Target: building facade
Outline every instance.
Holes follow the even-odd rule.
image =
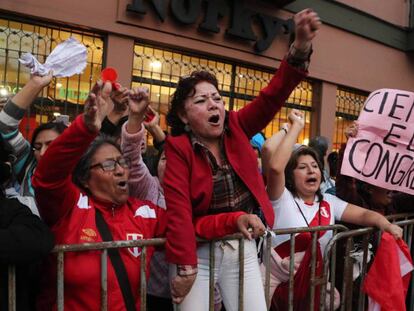
[[[66,79],[56,79],[36,100],[21,125],[22,131],[29,136],[34,127],[60,114],[69,115],[71,119],[83,110],[82,106],[92,84],[99,78],[102,68],[112,66],[118,71],[120,83],[127,86],[145,85],[150,88],[152,106],[161,113],[161,126],[166,129],[165,116],[171,95],[179,78],[197,69],[206,69],[216,74],[228,110],[237,110],[244,106],[264,87],[280,64],[293,38],[292,14],[310,6],[319,13],[323,24],[314,43],[309,78],[301,83],[290,96],[285,106],[264,132],[268,138],[286,120],[289,109],[296,108],[304,111],[307,124],[299,141],[305,143],[314,135],[328,136],[335,150],[344,140],[343,129],[357,117],[366,97],[371,91],[381,88],[398,88],[412,91],[414,83],[414,38],[411,0],[345,0],[339,1],[325,0],[267,1],[233,0],[87,0],[57,0],[52,2],[45,0],[1,0],[0,5],[0,101],[4,101],[18,91],[29,79],[28,70],[19,64],[18,59],[23,52],[31,52],[42,62],[57,44],[73,35],[88,48],[88,64],[83,74]]]

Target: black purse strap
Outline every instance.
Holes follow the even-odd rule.
[[[136,311],[136,309],[133,297],[131,288],[125,266],[120,255],[119,250],[115,248],[110,248],[112,249],[108,249],[108,255],[110,259],[116,275],[123,297],[127,311]],[[101,213],[98,209],[95,209],[95,217],[96,225],[104,241],[113,241],[112,235]]]

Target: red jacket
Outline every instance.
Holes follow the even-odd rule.
[[[36,197],[41,215],[51,228],[55,236],[56,244],[77,244],[91,242],[102,242],[101,237],[95,223],[95,210],[99,209],[107,223],[114,240],[126,240],[151,238],[163,232],[165,219],[163,215],[164,211],[151,203],[138,200],[130,197],[126,203],[120,206],[115,206],[111,203],[100,201],[83,193],[73,184],[71,173],[82,155],[97,135],[86,128],[82,116],[79,116],[67,130],[52,143],[38,165],[33,178],[33,184],[36,190]],[[99,310],[100,302],[100,251],[66,253],[64,262],[65,268],[64,273],[64,303],[65,310]],[[56,256],[52,255],[46,269],[44,282],[38,302],[38,310],[56,310]],[[140,248],[122,248],[120,252],[125,265],[138,311],[140,301],[139,297],[140,275]],[[108,310],[125,310],[123,299],[113,267],[108,258]],[[152,252],[149,248],[147,263],[148,268]]]
[[[184,134],[176,137],[168,137],[166,145],[166,155],[168,159],[164,179],[164,189],[167,207],[167,242],[166,247],[167,261],[177,264],[196,265],[197,261],[195,236],[193,222],[194,217],[206,214],[210,204],[213,189],[211,168],[204,154],[193,149],[188,135]],[[305,77],[306,73],[291,66],[284,60],[279,69],[266,88],[262,90],[257,98],[237,112],[232,111],[228,113],[228,129],[225,133],[224,142],[224,147],[226,155],[235,172],[251,192],[263,210],[267,223],[272,226],[274,222],[274,214],[265,190],[264,184],[257,167],[257,157],[250,145],[249,138],[263,129],[271,121],[300,81]]]
[[[82,155],[96,136],[85,127],[82,116],[79,116],[68,129],[52,143],[39,163],[33,179],[40,211],[43,218],[51,228],[55,236],[55,244],[77,244],[103,241],[95,223],[95,209],[99,209],[107,223],[114,240],[146,239],[162,234],[165,230],[165,211],[148,201],[143,201],[130,197],[126,203],[121,206],[115,206],[111,203],[101,201],[80,191],[72,182],[71,172]],[[65,268],[64,272],[65,310],[99,310],[100,304],[100,251],[66,253],[64,261]],[[236,231],[236,220],[242,213],[233,213],[229,215],[212,215],[197,219],[197,234],[205,238],[216,238]],[[38,302],[38,310],[56,310],[56,256],[51,255],[47,264],[41,292]],[[140,284],[140,248],[121,248],[120,253],[125,265],[138,311],[140,302],[139,292]],[[124,302],[112,264],[108,258],[108,310],[125,310]],[[149,265],[153,249],[148,249],[147,256],[147,279],[149,270]]]

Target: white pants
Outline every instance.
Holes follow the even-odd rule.
[[[239,310],[238,306],[239,290],[239,241],[228,241],[226,242],[215,242],[215,261],[214,282],[218,285],[223,301],[225,307],[227,311],[235,311]],[[245,240],[244,263],[244,311],[267,311],[260,270],[257,257],[256,245],[254,241]],[[207,243],[198,247],[197,251],[198,259],[198,273],[195,281],[189,293],[180,305],[180,311],[208,311],[209,301],[209,244]]]

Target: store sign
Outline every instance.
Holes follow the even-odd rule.
[[[87,99],[89,95],[89,91],[84,91],[76,89],[70,88],[68,89],[61,87],[58,92],[58,98],[61,99],[67,99],[68,101],[72,101],[76,102],[79,100],[78,99],[82,102],[86,100]]]
[[[145,15],[149,11],[148,7],[151,6],[162,23],[167,19],[167,11],[174,20],[186,25],[192,25],[196,23],[204,9],[204,19],[198,26],[199,29],[211,33],[220,33],[219,20],[225,16],[229,16],[229,23],[225,31],[226,35],[241,39],[255,42],[255,51],[262,52],[269,48],[276,36],[281,33],[286,34],[293,33],[294,25],[292,19],[284,20],[277,17],[257,12],[247,8],[243,0],[160,0],[132,0],[132,3],[127,5],[127,11]],[[254,22],[257,22],[260,27],[260,31],[256,34],[251,27]],[[170,9],[168,12],[168,3]]]

